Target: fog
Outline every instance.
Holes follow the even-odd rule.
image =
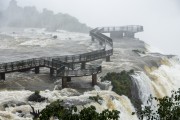
[[[137,34],[140,38],[163,53],[168,54],[176,54],[180,56],[180,21],[180,0],[17,0],[19,6],[36,6],[39,11],[42,11],[43,8],[47,8],[57,13],[59,12],[66,13],[78,18],[80,22],[86,23],[89,27],[108,26],[135,25],[144,25],[144,32]],[[0,0],[0,10],[1,10],[7,7],[8,0]]]

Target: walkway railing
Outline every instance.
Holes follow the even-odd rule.
[[[85,76],[89,76],[93,74],[97,74],[101,72],[102,70],[101,66],[96,66],[90,67],[90,65],[87,69],[83,69],[73,70],[68,70],[60,71],[58,74],[58,76],[62,76],[61,77],[65,76],[76,77]]]
[[[143,26],[135,25],[128,25],[130,26],[126,26],[114,27],[110,27],[96,28],[100,30],[99,32],[103,33],[107,33],[115,31],[131,32],[137,33],[138,32],[142,32],[143,30]]]
[[[101,42],[105,45],[103,49],[86,53],[74,55],[60,56],[52,57],[38,58],[23,60],[19,61],[11,62],[0,64],[0,73],[6,73],[18,71],[26,69],[29,69],[37,67],[47,67],[57,71],[57,76],[83,76],[92,75],[92,74],[101,72],[101,66],[98,65],[94,67],[89,66],[85,69],[69,69],[69,64],[73,65],[74,64],[88,62],[100,59],[113,55],[113,43],[112,39],[103,34],[104,33],[115,31],[127,31],[134,32],[134,33],[143,31],[143,27],[141,26],[124,26],[120,27],[107,27],[97,28],[90,31],[90,36],[95,39]]]

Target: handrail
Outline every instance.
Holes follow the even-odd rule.
[[[90,75],[92,74],[101,72],[101,66],[97,65],[94,67],[90,67],[86,69],[77,69],[79,70],[70,69],[66,70],[66,68],[73,64],[78,63],[88,62],[104,58],[107,56],[109,56],[113,55],[113,43],[112,39],[102,33],[105,33],[115,31],[132,32],[134,33],[143,31],[143,27],[142,26],[134,25],[128,25],[130,26],[112,27],[99,27],[94,29],[90,31],[90,36],[91,36],[97,40],[105,44],[104,48],[99,50],[94,51],[81,54],[71,55],[62,56],[46,57],[36,58],[24,60],[17,61],[5,63],[0,64],[0,73],[12,72],[20,70],[38,67],[47,67],[52,68],[55,70],[57,70],[57,75],[60,76],[83,76]],[[110,46],[108,50],[106,46]]]
[[[59,72],[58,76],[64,77],[62,76],[72,76],[70,77],[74,76],[72,77],[86,76],[91,76],[89,75],[100,73],[102,70],[101,66],[96,66],[92,67],[85,69],[70,70],[64,70]]]

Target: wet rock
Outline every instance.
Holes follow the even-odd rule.
[[[74,89],[69,88],[65,88],[61,90],[60,93],[62,96],[79,96],[81,94],[79,92]]]
[[[22,110],[18,110],[15,112],[22,113]]]
[[[2,109],[0,110],[3,110],[8,107],[13,107],[17,106],[26,105],[26,103],[25,102],[17,101],[8,101],[3,103],[2,103],[0,108]]]
[[[26,115],[23,113],[18,114],[19,117],[24,117]]]
[[[47,98],[43,97],[40,95],[36,93],[34,93],[28,97],[28,101],[39,102],[45,101],[46,99]]]
[[[56,39],[57,39],[57,35],[54,35],[53,38]]]

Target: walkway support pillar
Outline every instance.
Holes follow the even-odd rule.
[[[103,43],[102,41],[101,41],[99,41],[99,45],[101,45],[102,47]]]
[[[123,32],[119,31],[112,31],[114,32],[110,32],[110,38],[114,39],[119,38],[123,38]]]
[[[86,63],[87,62],[82,62],[81,65],[81,69],[85,69]]]
[[[5,73],[0,73],[0,80],[5,80]]]
[[[62,88],[66,88],[67,86],[67,77],[62,77]]]
[[[70,82],[71,81],[71,77],[67,77],[67,82]]]
[[[97,85],[97,74],[92,74],[92,83],[93,87],[95,85]]]
[[[130,38],[134,38],[134,33],[132,32],[125,32],[124,35],[124,37]]]
[[[35,67],[35,74],[39,74],[40,69],[38,68],[40,67]]]
[[[93,38],[92,36],[91,39],[94,43],[95,39],[94,36]]]
[[[110,62],[110,56],[106,56],[106,62]]]
[[[52,68],[50,68],[50,76],[53,76],[54,72],[54,69]]]

